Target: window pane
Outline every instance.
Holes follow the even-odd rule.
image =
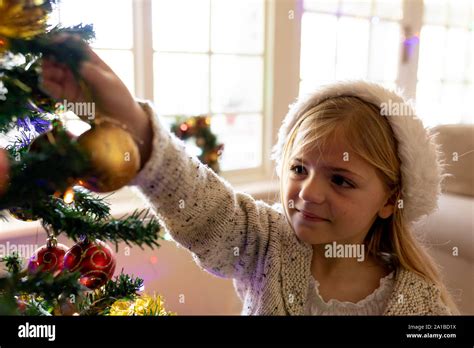
[[[378,83],[385,87],[389,89],[394,90],[397,88],[397,85],[395,81],[377,81],[377,83]]]
[[[95,49],[94,51],[105,61],[120,78],[124,83],[132,94],[136,93],[135,92],[134,73],[134,59],[132,51],[118,50],[107,50]]]
[[[261,114],[227,114],[213,116],[211,120],[211,129],[218,136],[218,141],[224,143],[224,150],[221,159],[220,164],[222,171],[256,167],[261,166],[262,132],[262,118]]]
[[[369,20],[350,18],[341,18],[339,21],[339,29],[337,43],[337,45],[336,79],[365,78],[367,75],[368,53],[369,33]]]
[[[417,111],[425,126],[433,126],[441,123],[442,112],[440,103],[442,91],[442,86],[440,82],[429,82],[419,81],[417,85],[416,100]]]
[[[447,0],[424,0],[424,22],[431,24],[446,24],[447,20],[448,6]]]
[[[305,10],[316,11],[328,12],[329,13],[336,14],[338,11],[338,6],[339,1],[337,0],[304,0],[304,8]]]
[[[374,0],[374,15],[384,18],[393,19],[398,20],[402,18],[402,0]]]
[[[49,14],[47,24],[53,26],[58,25],[60,22],[60,18],[59,11],[60,7],[61,7],[59,3],[55,3],[57,4],[52,4],[52,12]]]
[[[468,65],[468,70],[467,77],[469,81],[473,82],[474,80],[474,31],[473,29],[470,33],[470,57]]]
[[[464,99],[463,103],[464,109],[463,117],[465,118],[462,120],[466,123],[474,123],[474,84],[470,83],[464,90]]]
[[[447,33],[446,63],[445,67],[446,67],[445,79],[450,80],[463,80],[465,77],[467,64],[466,60],[468,52],[468,45],[469,39],[468,32],[462,29],[454,28],[450,28]]]
[[[369,78],[375,80],[389,80],[393,81],[397,79],[397,75],[399,60],[400,38],[400,24],[393,22],[380,21],[372,25],[372,38],[370,68]]]
[[[327,79],[329,80],[334,79],[335,75],[336,35],[337,31],[337,17],[331,15],[327,15],[311,13],[304,13],[302,18],[301,41],[301,54],[300,77],[303,79],[313,79],[318,80]]]
[[[418,66],[418,80],[440,80],[444,74],[443,72],[444,68],[444,57],[443,52],[445,52],[446,36],[446,28],[439,26],[433,26],[427,25],[422,27],[420,38],[420,56]]]
[[[158,106],[159,113],[169,115],[179,115],[183,114],[190,115],[204,114],[209,112],[208,107],[208,56],[204,54],[181,54],[155,53],[154,60],[155,101]]]
[[[464,108],[463,103],[465,87],[462,83],[445,83],[443,86],[441,102],[443,115],[441,119],[441,123],[459,123],[462,119]]]
[[[304,96],[302,95],[310,94],[320,87],[320,86],[334,82],[334,79],[330,80],[316,80],[313,79],[309,80],[304,80],[300,81],[299,90],[299,96]]]
[[[224,1],[220,0],[218,1],[212,1],[212,26],[212,51],[219,53],[236,53],[259,54],[263,53],[264,33],[264,2],[260,0],[230,0]]]
[[[209,48],[209,15],[210,5],[209,0],[152,0],[153,26],[153,44],[155,50],[170,51],[208,52]]]
[[[212,108],[212,112],[259,112],[262,110],[263,86],[263,61],[261,57],[253,57],[222,55],[213,55],[211,59],[211,94],[212,98],[211,102]]]
[[[466,27],[469,25],[471,5],[471,0],[457,0],[455,1],[450,1],[449,3],[450,9],[448,19],[448,23],[451,25]]]
[[[96,35],[96,39],[93,44],[94,47],[103,48],[117,48],[128,49],[132,48],[133,35],[132,16],[132,0],[103,0],[99,1],[91,0],[84,0],[80,1],[74,0],[61,0],[59,6],[60,20],[63,26],[67,26],[76,25],[80,23],[89,24],[93,24]]]
[[[366,16],[370,16],[371,12],[371,0],[340,0],[342,1],[341,6],[341,12],[343,15]]]

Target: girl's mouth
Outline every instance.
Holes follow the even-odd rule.
[[[324,222],[329,220],[325,219],[311,215],[310,215],[303,211],[298,210],[298,211],[302,218],[308,221],[319,222]]]

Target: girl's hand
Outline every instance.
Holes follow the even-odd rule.
[[[41,88],[52,97],[61,102],[95,102],[95,110],[110,117],[127,126],[128,130],[137,138],[142,140],[144,144],[138,144],[143,165],[150,155],[152,134],[148,116],[134,99],[124,84],[114,72],[85,42],[84,47],[90,59],[82,63],[79,73],[90,91],[92,100],[87,100],[83,90],[71,71],[67,66],[52,59],[44,58],[42,63]],[[67,35],[57,37],[57,42],[68,40],[80,40],[80,38]]]
[[[7,184],[8,180],[8,172],[9,164],[7,154],[4,150],[0,149],[0,196],[3,194],[6,189]]]

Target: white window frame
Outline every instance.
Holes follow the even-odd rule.
[[[263,130],[261,146],[262,150],[262,162],[259,167],[246,169],[223,171],[219,174],[233,184],[244,184],[257,181],[267,181],[271,179],[272,165],[270,162],[270,149],[273,141],[272,136],[271,103],[268,102],[272,97],[269,91],[271,91],[271,85],[267,82],[271,80],[272,70],[268,68],[271,63],[271,44],[271,22],[269,14],[273,7],[273,1],[264,1],[264,18],[265,26],[264,41],[263,64],[264,74],[263,79],[264,83],[263,90],[262,113]],[[152,30],[152,0],[133,0],[133,19],[134,41],[133,50],[135,58],[135,94],[138,98],[154,100],[153,63],[153,55],[155,51],[153,47]],[[219,140],[225,143],[225,138]]]

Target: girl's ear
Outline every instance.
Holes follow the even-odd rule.
[[[387,219],[388,218],[393,214],[394,208],[394,204],[387,202],[378,212],[378,216],[383,219]]]
[[[396,192],[395,190],[391,192],[391,193],[387,199],[383,207],[380,208],[378,212],[378,216],[383,219],[385,219],[389,217],[393,214],[394,210],[394,207],[396,199]]]

